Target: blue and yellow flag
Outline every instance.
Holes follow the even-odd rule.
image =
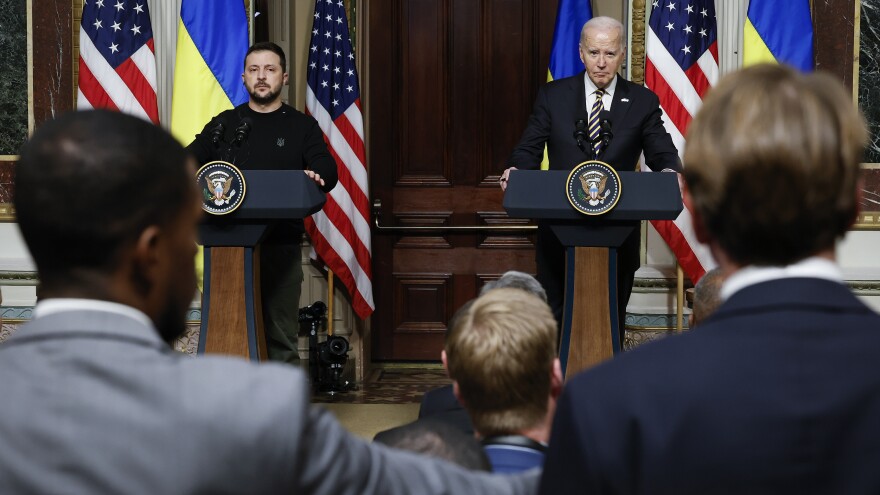
[[[587,21],[592,18],[592,11],[590,0],[559,0],[550,57],[547,82],[576,75],[585,68],[580,59],[578,47],[582,28]],[[549,161],[546,146],[541,166],[542,170],[549,170]]]
[[[171,132],[184,145],[191,143],[197,133],[217,114],[247,101],[248,95],[241,79],[245,54],[249,45],[247,16],[242,0],[183,0],[180,15],[172,101]]]
[[[785,63],[803,71],[812,71],[814,66],[813,55],[813,31],[810,13],[809,0],[750,0],[744,32],[743,66],[753,65],[759,63]]]
[[[590,0],[560,0],[557,11],[548,72],[548,82],[554,80],[575,75],[585,68],[579,57],[578,46],[582,27],[592,16]]]
[[[172,102],[171,133],[184,145],[188,145],[209,121],[217,114],[247,101],[248,95],[241,78],[243,70],[245,54],[249,46],[248,22],[243,0],[183,0],[180,13]],[[200,246],[195,261],[199,289],[202,290],[203,274],[203,251]]]

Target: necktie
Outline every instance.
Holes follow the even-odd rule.
[[[596,96],[590,112],[588,125],[589,135],[592,145],[594,156],[598,156],[601,144],[599,140],[599,114],[604,108],[602,99],[605,93],[604,89],[597,89],[594,93]]]

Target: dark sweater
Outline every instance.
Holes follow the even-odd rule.
[[[336,185],[338,178],[336,162],[330,154],[324,141],[322,132],[316,120],[285,104],[275,111],[267,113],[254,112],[247,104],[222,112],[208,123],[187,148],[193,154],[200,165],[215,160],[228,161],[242,170],[314,170],[326,181],[322,189],[327,193]],[[277,224],[263,241],[276,243],[295,242],[304,231],[302,220],[283,222]],[[234,144],[236,130],[246,116],[251,120],[252,127],[247,136],[239,145]],[[224,124],[223,141],[216,147],[212,141],[212,131],[217,120]]]

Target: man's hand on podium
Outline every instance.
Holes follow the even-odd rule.
[[[317,172],[310,170],[304,170],[305,174],[307,175],[313,180],[320,186],[324,186],[325,182]]]
[[[502,191],[506,191],[507,186],[510,172],[518,169],[515,167],[510,167],[504,171],[499,179],[499,183]]]

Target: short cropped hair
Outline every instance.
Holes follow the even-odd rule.
[[[486,437],[508,434],[535,426],[546,416],[551,387],[551,377],[556,351],[557,326],[549,306],[537,296],[519,289],[502,288],[492,290],[477,298],[467,311],[458,318],[446,343],[447,361],[450,377],[456,381],[465,407],[473,422],[476,431]]]
[[[527,291],[537,296],[546,302],[547,298],[546,291],[537,279],[531,275],[520,271],[510,270],[501,275],[498,279],[487,283],[480,289],[480,295],[497,288],[515,288]]]
[[[694,288],[693,313],[695,324],[701,323],[713,313],[717,309],[721,302],[720,292],[722,283],[724,279],[722,270],[716,267],[704,274],[698,281]]]
[[[259,51],[270,51],[278,55],[280,59],[280,65],[283,73],[287,73],[286,64],[286,57],[281,47],[273,42],[259,42],[250,46],[246,52],[244,63],[244,69],[247,69],[247,58],[251,53]]]
[[[585,23],[582,28],[579,40],[579,44],[581,45],[585,44],[588,30],[593,29],[608,31],[616,29],[619,33],[618,38],[621,52],[625,48],[626,44],[625,33],[623,24],[619,21],[611,17],[605,16],[598,16],[592,18]]]
[[[695,209],[708,232],[738,265],[785,266],[833,247],[836,240],[845,234],[857,214],[856,188],[859,169],[867,139],[865,124],[853,103],[851,93],[829,75],[819,72],[805,75],[783,65],[757,65],[726,76],[709,94],[689,129],[684,159],[684,175]]]
[[[190,157],[183,147],[167,132],[144,120],[116,112],[96,110],[68,113],[41,126],[22,148],[15,170],[15,206],[19,227],[38,268],[42,285],[47,286],[72,273],[90,272],[111,273],[118,265],[123,248],[135,240],[148,225],[168,225],[193,199],[193,178],[186,165]]]
[[[452,462],[468,469],[486,471],[491,471],[491,465],[480,443],[471,435],[466,434],[450,423],[432,419],[422,419],[394,428],[380,432],[375,436],[374,441],[388,446],[422,454]]]

